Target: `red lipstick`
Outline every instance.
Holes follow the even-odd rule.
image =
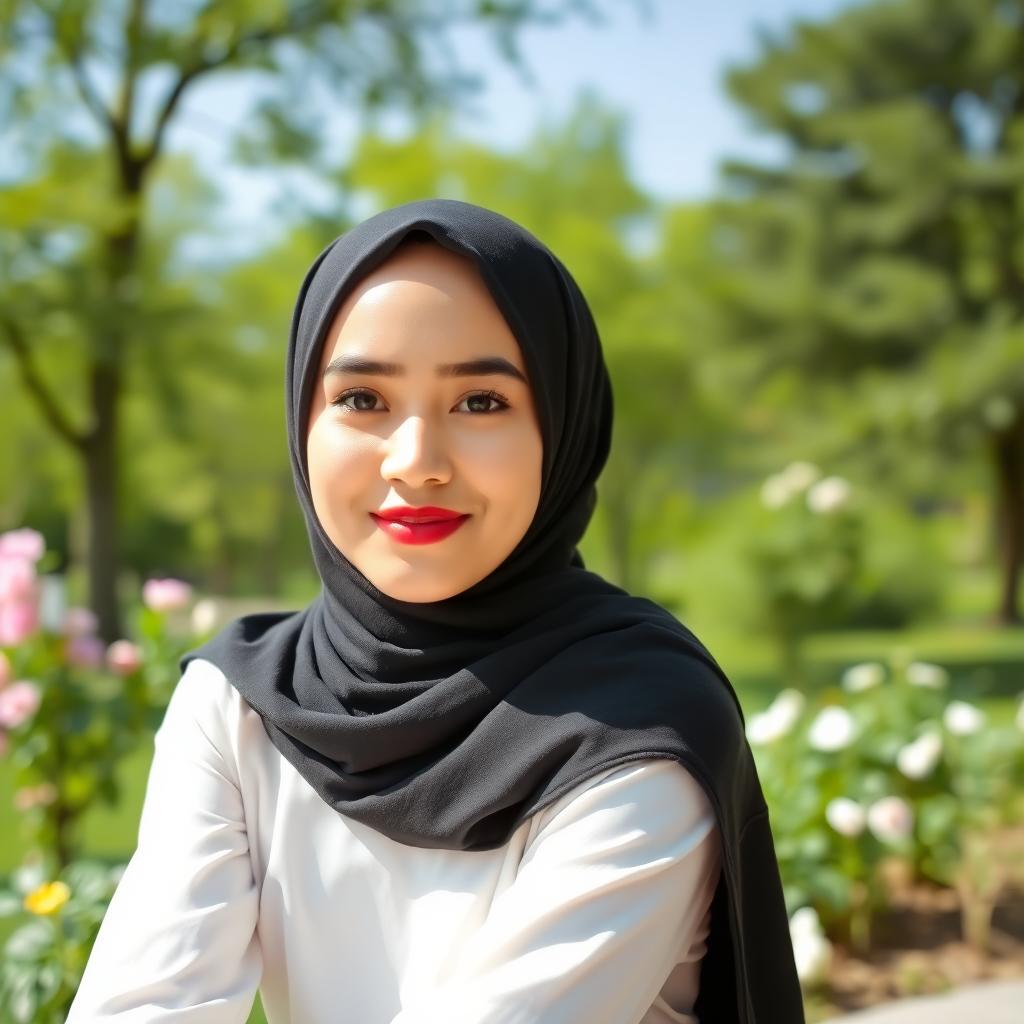
[[[425,544],[439,541],[451,535],[469,518],[469,514],[463,514],[453,510],[431,506],[416,507],[404,506],[393,506],[370,514],[378,526],[392,538],[406,544]]]

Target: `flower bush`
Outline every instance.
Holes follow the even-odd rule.
[[[753,570],[759,592],[760,624],[775,637],[781,649],[783,669],[789,678],[798,678],[801,666],[800,645],[807,632],[841,623],[854,604],[854,586],[863,556],[863,514],[848,482],[839,476],[823,476],[821,470],[811,462],[797,461],[767,479],[761,487],[758,517],[743,548]]]
[[[79,859],[76,834],[80,817],[96,802],[115,804],[119,797],[117,766],[158,726],[178,675],[178,657],[195,642],[191,620],[177,633],[168,627],[172,615],[184,613],[193,600],[190,586],[178,580],[147,580],[136,617],[137,640],[122,638],[108,645],[98,637],[96,617],[85,608],[65,607],[61,582],[45,573],[46,555],[42,537],[30,529],[0,534],[0,757],[8,758],[13,768],[14,800],[28,848],[27,861],[0,890],[0,915],[24,918],[6,943],[0,979],[0,1017],[7,1013],[16,1021],[64,1021],[119,871]],[[198,624],[211,630],[216,616],[207,608]]]
[[[755,599],[740,610],[747,626],[770,633],[780,649],[783,674],[794,683],[801,679],[803,640],[811,633],[829,629],[868,628],[896,629],[940,608],[946,583],[936,538],[898,505],[880,494],[856,487],[842,476],[825,474],[815,463],[800,460],[767,477],[744,505],[743,532],[739,542]]]
[[[986,943],[988,916],[1005,874],[994,839],[1002,827],[1020,819],[1022,795],[1014,785],[1024,769],[1024,736],[1018,724],[995,729],[975,704],[948,698],[949,674],[942,666],[897,658],[888,666],[875,662],[850,666],[836,686],[809,700],[796,690],[783,690],[766,710],[749,718],[747,731],[771,810],[773,830],[790,913],[809,908],[828,934],[862,948],[868,944],[872,916],[889,898],[894,881],[902,876],[956,887],[960,893],[966,938],[980,946]],[[806,913],[793,934],[809,949],[820,943]]]
[[[9,885],[0,889],[0,917],[13,917],[22,921],[5,945],[0,977],[0,1007],[16,1024],[61,1024],[66,1018],[102,920],[125,865],[111,867],[95,861],[77,861],[64,868],[56,878],[48,878],[39,862],[27,865],[12,874]]]

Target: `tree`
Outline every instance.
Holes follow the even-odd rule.
[[[747,351],[741,394],[785,393],[798,373],[807,405],[794,411],[822,445],[839,455],[858,449],[899,482],[949,474],[949,466],[983,444],[991,457],[1002,581],[997,620],[1020,623],[1018,592],[1024,553],[1024,286],[1024,8],[1023,0],[901,0],[850,8],[826,23],[798,22],[789,33],[762,33],[758,59],[726,76],[729,91],[760,127],[784,139],[788,153],[781,164],[767,167],[736,160],[725,163],[727,194],[719,206],[708,249],[720,268],[711,286],[729,337]]]
[[[165,154],[168,129],[182,109],[183,98],[216,74],[258,73],[270,87],[259,111],[258,126],[247,133],[249,158],[262,150],[267,158],[304,156],[315,166],[320,143],[315,109],[295,105],[317,81],[335,97],[368,108],[407,103],[417,113],[457,100],[473,85],[455,69],[447,76],[432,69],[428,52],[446,44],[445,30],[472,19],[492,29],[505,59],[517,64],[516,31],[525,24],[555,22],[572,13],[595,15],[588,0],[470,0],[442,5],[421,0],[283,0],[256,5],[243,0],[209,0],[196,6],[152,5],[143,0],[10,0],[0,10],[0,63],[4,84],[0,105],[10,116],[5,148],[20,157],[20,175],[4,196],[5,232],[0,249],[5,274],[0,299],[0,339],[18,368],[21,383],[56,436],[72,451],[83,472],[90,602],[108,639],[120,634],[116,584],[122,557],[119,550],[118,453],[127,367],[139,354],[132,342],[149,317],[142,264],[157,253],[146,251],[147,218],[154,210],[154,182]],[[44,373],[41,350],[52,342],[71,348],[85,388],[82,398],[67,398]],[[59,339],[40,325],[56,308],[75,313]]]

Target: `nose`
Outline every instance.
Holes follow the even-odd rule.
[[[386,443],[386,453],[381,466],[381,475],[386,481],[400,480],[412,489],[431,482],[444,483],[451,478],[451,463],[441,431],[429,427],[423,417],[410,416],[391,434]]]

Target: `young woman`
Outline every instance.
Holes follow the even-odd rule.
[[[292,323],[286,378],[287,429],[295,481],[323,590],[301,612],[247,616],[189,655],[158,734],[136,849],[109,907],[68,1022],[244,1022],[259,987],[270,1024],[666,1024],[800,1024],[803,1014],[767,813],[731,685],[703,644],[666,610],[587,571],[576,547],[591,516],[611,437],[612,396],[596,328],[580,290],[559,260],[535,237],[498,213],[455,200],[424,200],[386,210],[340,237],[317,258],[301,287]]]

